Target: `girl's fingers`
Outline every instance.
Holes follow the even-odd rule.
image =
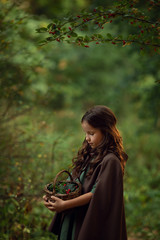
[[[55,201],[57,201],[62,200],[60,198],[53,196],[51,196],[51,199]]]
[[[52,200],[48,200],[48,198],[46,201],[46,196],[43,196],[44,201],[44,205],[50,210],[53,211],[57,211],[57,212],[61,210],[61,202],[63,202],[63,200],[54,196],[51,197]]]
[[[44,201],[44,205],[47,206],[52,206],[52,202],[48,201],[46,201],[48,202]]]
[[[48,207],[49,210],[55,211],[55,208],[53,207]]]
[[[47,204],[44,205],[48,208],[46,209],[48,209],[52,211],[55,211],[55,207],[54,207],[47,203]]]
[[[46,196],[45,194],[43,197],[43,200],[48,201],[47,197]]]
[[[55,206],[55,200],[54,202],[49,200],[48,202],[50,204],[48,205]]]
[[[47,202],[44,202],[44,205],[47,207],[51,205]]]

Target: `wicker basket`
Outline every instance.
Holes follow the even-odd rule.
[[[82,188],[80,183],[73,180],[73,178],[71,174],[66,170],[63,170],[59,172],[56,176],[52,183],[47,184],[44,189],[44,190],[46,194],[46,198],[47,196],[48,200],[52,200],[51,197],[52,196],[58,197],[59,198],[63,200],[67,200],[75,198],[79,196],[80,194],[81,196],[81,190]],[[65,193],[67,194],[56,193],[56,192],[55,188],[57,183],[59,184],[61,183],[65,183],[63,182],[68,183],[75,183],[77,185],[77,189],[73,192]],[[67,173],[69,175],[70,179],[71,180],[67,180],[57,181],[58,177],[63,173]],[[48,188],[48,186],[51,184],[53,184],[53,191],[49,191]]]

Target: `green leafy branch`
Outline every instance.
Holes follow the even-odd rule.
[[[41,41],[39,45],[44,45],[50,42],[56,41],[59,42],[66,42],[85,47],[90,47],[89,43],[95,42],[96,44],[105,43],[109,42],[115,45],[120,45],[124,46],[132,44],[132,43],[140,45],[141,49],[145,47],[149,47],[156,52],[158,52],[160,48],[160,21],[157,17],[152,18],[151,10],[153,10],[159,6],[160,6],[160,1],[155,2],[150,1],[149,10],[146,5],[145,13],[136,6],[138,1],[129,1],[125,1],[117,2],[111,9],[107,9],[103,7],[98,7],[94,9],[90,12],[83,10],[80,14],[75,17],[71,16],[65,17],[60,20],[56,19],[46,27],[36,29],[37,33],[48,33],[50,36]],[[129,25],[128,35],[127,37],[121,36],[123,35],[114,36],[107,30],[106,24],[114,24],[111,22],[114,22],[122,28],[122,35],[123,33],[123,26],[127,24]]]

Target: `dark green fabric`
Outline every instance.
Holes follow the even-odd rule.
[[[75,228],[74,213],[69,213],[71,214],[67,214],[64,219],[62,226],[60,235],[59,239],[62,240],[74,240]],[[72,238],[70,238],[71,232],[72,234]]]
[[[66,215],[65,215],[61,229],[60,238],[58,239],[63,240],[74,240],[75,230],[76,225],[74,219],[75,221],[76,215],[75,211],[71,213],[69,213]],[[89,169],[88,167],[87,171],[83,171],[80,176],[80,181],[82,184],[83,185],[85,178],[86,175]],[[91,191],[93,193],[94,193],[96,186],[96,185],[95,183]],[[71,233],[72,231],[72,238],[70,238]]]

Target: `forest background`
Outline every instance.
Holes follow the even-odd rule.
[[[0,0],[0,43],[0,124],[0,173],[1,181],[0,186],[1,192],[0,239],[6,240],[33,239],[41,240],[57,239],[48,233],[47,228],[53,216],[43,205],[42,198],[44,185],[52,180],[58,171],[70,167],[72,158],[76,153],[84,138],[80,124],[80,120],[83,114],[90,106],[102,104],[111,108],[118,118],[118,127],[123,137],[125,149],[129,156],[124,179],[124,191],[127,226],[129,239],[158,240],[160,235],[160,194],[159,190],[160,180],[160,150],[159,145],[160,123],[160,87],[159,83],[160,75],[159,56],[156,52],[141,54],[139,45],[118,46],[110,43],[104,44],[93,44],[88,48],[56,42],[40,47],[37,43],[42,40],[42,36],[36,33],[35,29],[46,26],[55,18],[61,18],[68,13],[78,15],[82,9],[93,9],[100,5],[106,7],[112,5],[113,1],[83,0],[60,0],[56,1],[34,0],[22,1]],[[127,33],[131,27],[113,21],[107,25],[108,31],[112,34],[116,33],[120,28]],[[143,10],[144,4],[139,2],[139,8]]]

